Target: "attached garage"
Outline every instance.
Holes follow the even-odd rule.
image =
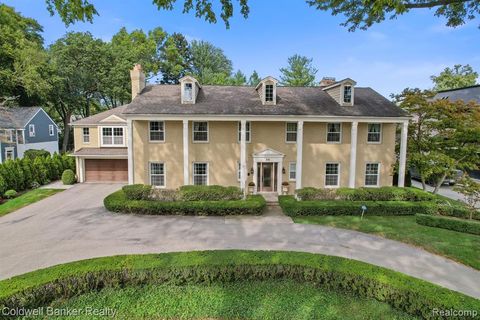
[[[85,159],[85,182],[128,182],[128,163],[126,159]]]

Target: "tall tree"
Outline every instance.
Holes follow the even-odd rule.
[[[232,72],[232,62],[227,58],[222,49],[221,49],[206,41],[198,41],[194,40],[191,44],[192,62],[192,75],[202,84],[225,84],[225,80],[229,77]]]
[[[242,71],[238,70],[231,78],[230,83],[231,85],[235,85],[239,86],[241,85],[245,85],[247,81],[245,75]]]
[[[470,65],[464,65],[458,64],[451,68],[447,67],[437,76],[431,76],[431,80],[435,83],[434,90],[436,91],[454,89],[469,86],[475,85],[478,77],[478,73],[474,71]]]
[[[296,54],[288,58],[288,66],[280,69],[282,75],[280,76],[281,84],[289,86],[313,86],[315,83],[315,76],[318,70],[313,67],[312,63],[313,59],[302,56]]]
[[[180,78],[181,78],[191,71],[191,65],[192,59],[190,45],[183,35],[179,33],[174,33],[169,36],[160,50],[160,56],[161,60],[160,65],[160,69],[162,76],[160,83],[167,84],[174,84],[178,83]]]
[[[248,83],[251,86],[256,86],[261,80],[261,78],[255,69],[252,74],[249,78]]]

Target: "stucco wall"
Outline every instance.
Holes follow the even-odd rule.
[[[83,127],[74,127],[74,147],[75,151],[76,151],[82,148],[98,148],[99,146],[99,135],[98,128],[94,126],[92,127],[87,127],[89,128],[90,138],[90,142],[88,143],[83,143]]]

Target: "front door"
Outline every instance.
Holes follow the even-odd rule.
[[[276,188],[275,173],[276,169],[276,163],[263,162],[262,163],[258,163],[258,180],[259,192],[274,192]]]

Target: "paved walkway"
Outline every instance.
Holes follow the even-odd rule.
[[[264,217],[182,217],[142,216],[113,214],[106,211],[102,203],[105,196],[119,188],[119,184],[78,184],[70,189],[0,218],[0,279],[61,263],[89,258],[122,254],[221,249],[284,250],[312,252],[351,258],[386,267],[480,298],[480,272],[452,261],[405,244],[358,232],[315,225],[294,224],[275,207],[270,207]]]

